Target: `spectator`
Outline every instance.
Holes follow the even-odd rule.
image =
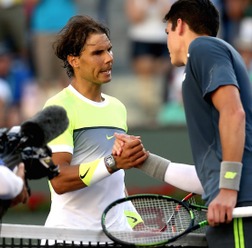
[[[108,9],[109,5],[107,4],[109,4],[109,0],[98,0],[97,2],[97,6],[98,20],[104,23],[106,23],[106,25],[109,25],[109,16]]]
[[[184,67],[178,67],[180,68],[175,67],[172,71],[169,78],[169,85],[170,85],[167,98],[169,100],[163,104],[160,108],[158,112],[157,119],[158,124],[163,126],[172,124],[179,125],[185,125],[186,121],[185,116],[183,103],[182,96],[182,84],[184,73]]]
[[[7,82],[1,79],[0,80],[0,128],[6,126],[6,122],[5,121],[7,117],[8,109],[10,103],[12,98],[12,96],[10,88]]]
[[[247,17],[242,20],[240,27],[240,31],[236,39],[235,40],[235,47],[236,47],[243,58],[247,68],[250,78],[252,84],[252,17]]]
[[[19,109],[24,87],[28,84],[33,80],[33,75],[29,68],[23,63],[19,60],[15,60],[14,56],[10,49],[3,43],[0,43],[0,79],[4,80],[8,85],[11,91],[12,98],[9,98],[9,102],[10,104],[8,108],[8,114],[5,124],[8,126],[12,126],[17,124],[21,122],[22,118],[20,115]]]
[[[125,9],[126,15],[129,21],[129,25],[130,53],[133,68],[139,82],[139,102],[146,114],[150,119],[151,124],[156,118],[156,113],[162,100],[161,92],[162,84],[168,71],[170,63],[168,57],[165,32],[164,34],[165,25],[162,25],[162,20],[164,13],[170,6],[170,1],[164,0],[125,0]]]
[[[37,0],[33,8],[30,19],[31,39],[32,49],[32,53],[36,76],[39,84],[47,95],[52,95],[59,87],[60,89],[68,84],[68,80],[67,76],[59,59],[56,57],[52,48],[52,45],[58,33],[72,16],[76,14],[77,10],[75,0]]]
[[[223,0],[225,1],[220,1],[218,5],[217,5],[220,9],[220,13],[221,23],[219,36],[226,41],[232,45],[234,45],[234,41],[236,37],[236,36],[239,32],[240,24],[241,22],[249,13],[251,6],[250,0]]]
[[[17,1],[13,0],[3,1],[5,0],[0,0],[0,43],[10,44],[10,48],[14,55],[21,59],[25,61],[28,55],[27,50],[27,33],[28,35],[26,23],[25,6],[25,2],[29,0],[21,0]]]

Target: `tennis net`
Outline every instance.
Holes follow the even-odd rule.
[[[82,229],[68,228],[51,228],[38,225],[30,225],[14,224],[2,223],[0,228],[0,247],[5,248],[25,248],[46,247],[50,248],[55,247],[124,247],[120,245],[113,242],[101,231],[95,231]],[[192,233],[180,239],[173,243],[169,244],[163,247],[207,247],[206,239],[204,234]]]

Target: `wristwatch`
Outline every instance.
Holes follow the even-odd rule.
[[[107,156],[104,158],[104,160],[105,166],[111,170],[113,172],[117,171],[118,170],[119,170],[116,165],[116,162],[112,154]]]

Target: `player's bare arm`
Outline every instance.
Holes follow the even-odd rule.
[[[229,85],[221,87],[212,94],[212,101],[214,105],[219,112],[219,127],[222,149],[222,161],[241,162],[243,153],[245,138],[245,116],[243,108],[240,99],[239,90],[234,86]],[[236,204],[238,191],[224,188],[220,188],[220,192],[214,200],[209,204],[208,219],[210,225],[214,226],[220,223],[229,222],[232,220],[232,211]]]

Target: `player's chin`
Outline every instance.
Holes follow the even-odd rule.
[[[174,66],[179,67],[184,65],[179,61],[175,60],[171,60],[171,64]]]
[[[101,74],[100,75],[100,81],[104,83],[107,83],[111,81],[112,79],[112,75],[110,74],[103,73]]]
[[[102,80],[101,83],[104,84],[111,82],[112,78],[108,79],[110,80]]]
[[[105,83],[109,83],[112,79],[111,75],[110,77],[104,77],[102,81]]]

